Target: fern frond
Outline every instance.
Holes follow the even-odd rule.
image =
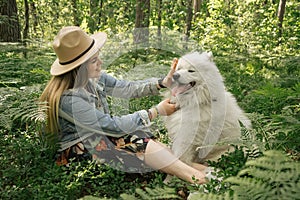
[[[16,108],[12,108],[10,112],[12,113],[12,120],[18,120],[18,119],[23,123],[30,124],[36,126],[38,126],[46,122],[47,118],[46,111],[48,108],[48,107],[46,102],[40,102],[35,99],[30,99],[26,102],[22,102],[20,106]]]
[[[296,196],[300,197],[299,185],[300,179],[299,175],[300,173],[300,164],[291,160],[285,155],[281,152],[272,150],[264,153],[264,156],[254,160],[248,161],[245,169],[239,172],[238,177],[233,177],[226,180],[235,186],[231,187],[237,195],[242,198],[246,196],[253,197],[253,199],[286,199],[287,195],[295,197]]]
[[[199,199],[203,200],[207,199],[212,200],[226,199],[235,200],[282,200],[280,199],[289,200],[295,200],[300,199],[300,163],[294,161],[282,152],[272,150],[264,152],[263,156],[246,162],[245,168],[239,172],[237,176],[225,179],[224,182],[231,184],[232,192],[228,192],[218,195],[214,194],[194,193],[189,196],[189,200],[194,200]]]
[[[45,113],[45,112],[48,108],[47,103],[45,102],[39,102],[34,99],[33,99],[26,102],[22,102],[21,106],[18,107],[13,110],[13,120],[20,118],[22,121],[27,122],[32,121],[37,123],[40,122],[45,122],[47,117]]]
[[[137,193],[134,195],[125,194],[121,194],[120,197],[125,200],[146,200],[163,199],[180,199],[180,198],[176,193],[175,189],[173,188],[165,187],[161,188],[157,187],[152,189],[153,188],[150,188],[146,187],[145,190],[139,189],[141,188],[136,188],[135,192]]]
[[[265,170],[257,170],[257,168],[249,168],[242,170],[240,173],[240,175],[245,175],[252,174],[250,175],[256,178],[261,179],[262,179],[271,183],[273,183],[280,182],[278,183],[286,182],[286,183],[297,178],[297,175],[296,177],[294,176],[297,172],[296,173],[295,169],[290,169],[285,171],[281,171],[279,174],[279,171]],[[268,173],[268,176],[266,176],[266,173]],[[292,171],[293,170],[295,171]]]
[[[12,120],[4,114],[7,114],[5,113],[1,113],[0,116],[0,127],[2,127],[7,130],[10,130],[12,126],[12,124],[11,126]]]
[[[109,200],[106,198],[101,198],[89,195],[85,196],[79,199],[80,200]]]
[[[140,198],[144,200],[152,199],[150,197],[150,194],[149,194],[143,190],[139,188],[135,188],[137,189],[135,190],[137,195],[139,195]]]
[[[230,194],[231,193],[227,192],[222,195],[219,195],[211,193],[208,194],[204,193],[196,192],[198,193],[191,193],[188,198],[188,200],[237,200],[239,199],[235,196],[230,195]]]
[[[268,170],[279,171],[283,171],[288,170],[295,169],[299,170],[299,166],[298,163],[294,162],[289,158],[285,155],[274,150],[272,150],[264,152],[264,156],[259,158],[255,160],[251,160],[246,163],[246,166],[259,168]]]
[[[120,195],[121,199],[126,200],[137,200],[137,197],[133,196],[135,195],[131,195],[124,193]]]
[[[254,178],[242,177],[231,177],[225,180],[230,183],[234,185],[231,187],[237,195],[238,195],[239,199],[258,199],[260,198],[256,198],[264,195],[265,191],[269,191],[271,189],[268,184],[260,180],[252,179]]]

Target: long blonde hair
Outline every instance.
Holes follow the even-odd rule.
[[[46,133],[52,133],[56,134],[60,132],[58,113],[59,109],[60,99],[64,91],[74,88],[85,87],[88,83],[87,61],[78,67],[64,74],[57,76],[52,76],[40,97],[40,102],[47,102],[48,108],[46,112],[47,116],[47,120]]]

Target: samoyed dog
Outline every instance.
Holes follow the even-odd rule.
[[[239,140],[241,133],[241,128],[240,124],[242,124],[247,128],[251,128],[251,123],[237,103],[232,94],[225,90],[225,88],[222,77],[217,67],[213,61],[211,52],[193,52],[181,57],[178,62],[173,78],[173,82],[169,96],[179,109],[171,115],[164,118],[167,130],[172,142],[172,149],[174,154],[187,164],[200,163],[204,163],[208,160],[216,160],[224,153],[230,150],[230,144],[234,143]]]

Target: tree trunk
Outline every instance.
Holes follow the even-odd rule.
[[[21,38],[20,27],[18,17],[18,12],[17,7],[16,0],[3,0],[5,1],[1,1],[0,6],[0,42],[20,42]]]
[[[97,24],[96,19],[97,19],[96,17],[97,13],[96,15],[98,8],[99,10],[98,5],[98,0],[90,0],[90,6],[89,13],[88,22],[88,26],[90,30],[91,34],[92,33],[97,30]]]
[[[150,0],[137,0],[136,6],[136,10],[135,27],[138,28],[149,27],[150,7]]]
[[[210,11],[206,5],[207,10],[206,8],[206,17],[209,18],[211,16]],[[210,0],[208,0],[205,2],[207,6],[208,5],[209,5]]]
[[[73,22],[75,26],[80,26],[80,20],[77,10],[78,10],[77,7],[77,0],[71,0],[71,2],[73,9],[72,8],[73,16],[73,20],[74,20]]]
[[[30,8],[31,14],[33,18],[33,30],[34,32],[32,33],[36,34],[37,32],[38,20],[37,11],[34,1],[31,1],[30,4]]]
[[[192,24],[193,14],[193,4],[192,0],[188,0],[187,3],[187,8],[186,23],[186,29],[185,31],[186,39],[187,41],[190,35],[190,32]]]
[[[97,27],[100,28],[101,24],[102,13],[103,7],[103,0],[100,0],[99,3],[99,9],[98,7],[99,11],[98,18]]]
[[[54,1],[53,4],[55,5],[54,8],[54,14],[55,12],[54,17],[57,19],[59,19],[60,15],[60,9],[59,2],[58,1]]]
[[[278,36],[280,37],[282,36],[283,28],[283,21],[285,12],[286,0],[280,0],[278,8],[278,21],[279,19],[278,26],[279,30],[278,32]]]
[[[193,0],[193,5],[194,15],[194,19],[196,19],[197,13],[200,12],[202,1],[203,0]]]
[[[161,29],[162,15],[162,11],[161,13],[162,7],[162,0],[157,0],[156,5],[157,3],[157,20],[158,32],[157,32],[159,39],[161,35]]]
[[[135,28],[135,33],[134,39],[136,43],[141,43],[148,42],[149,36],[149,31],[150,15],[150,0],[137,0],[136,5],[136,9]]]
[[[23,32],[23,43],[26,47],[26,40],[28,39],[29,25],[29,7],[28,0],[24,0],[24,4],[25,18],[25,26]]]

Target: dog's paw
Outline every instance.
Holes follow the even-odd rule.
[[[205,175],[206,179],[210,180],[208,181],[214,180],[218,180],[216,181],[220,182],[224,179],[222,177],[218,177],[217,174],[218,174],[218,170],[215,168],[211,167],[207,167],[204,172],[205,172]]]

